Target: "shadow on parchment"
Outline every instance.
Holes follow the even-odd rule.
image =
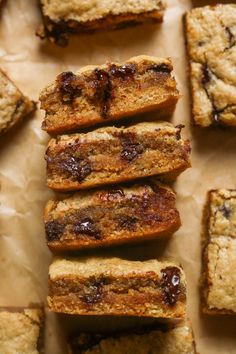
[[[70,62],[71,65],[77,65],[77,62],[74,62],[75,58],[82,53],[84,58],[90,58],[92,53],[104,51],[104,62],[108,59],[106,53],[108,47],[109,51],[116,50],[118,55],[121,47],[124,52],[129,51],[133,53],[135,52],[135,47],[137,47],[137,54],[144,54],[139,52],[140,45],[145,48],[146,44],[151,42],[153,38],[161,28],[161,24],[154,25],[152,24],[144,24],[138,26],[130,27],[127,29],[123,29],[107,31],[103,31],[87,35],[85,34],[71,36],[67,47],[60,47],[45,40],[39,46],[39,51],[55,59],[59,59],[61,61]],[[92,64],[98,64],[97,62]],[[117,45],[118,42],[119,48]]]

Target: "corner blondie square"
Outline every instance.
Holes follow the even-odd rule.
[[[236,11],[236,4],[218,4],[214,6],[205,6],[200,8],[196,8],[186,13],[184,20],[187,48],[189,58],[191,91],[192,97],[192,110],[194,122],[201,127],[217,126],[222,125],[236,127],[236,66],[236,29],[235,25]]]
[[[203,304],[203,311],[208,314],[236,314],[236,275],[235,271],[236,263],[236,190],[219,189],[210,191],[208,195],[208,204],[205,217],[206,218],[205,245],[203,257],[203,282],[202,286]]]

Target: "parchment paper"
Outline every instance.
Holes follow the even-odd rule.
[[[204,354],[236,354],[236,317],[208,317],[200,314],[198,281],[199,283],[201,251],[200,241],[202,210],[207,190],[213,188],[236,188],[235,152],[236,148],[236,132],[228,130],[203,130],[191,127],[186,60],[182,22],[182,15],[189,7],[210,3],[210,1],[195,1],[192,5],[191,0],[169,0],[164,23],[158,27],[150,25],[78,38],[73,38],[67,48],[58,48],[50,44],[44,44],[33,34],[41,19],[36,0],[8,0],[2,7],[0,22],[0,65],[27,95],[36,100],[41,89],[55,78],[57,74],[64,70],[75,70],[81,66],[91,64],[101,64],[109,60],[121,61],[135,55],[143,54],[172,57],[174,63],[176,76],[182,97],[179,102],[173,120],[175,124],[186,124],[184,135],[192,140],[192,168],[182,174],[175,183],[183,226],[170,241],[156,242],[130,247],[123,247],[103,253],[140,259],[148,257],[169,256],[177,258],[183,265],[187,276],[188,286],[188,314],[192,321],[199,353]],[[0,140],[0,181],[1,185],[0,200],[0,306],[23,306],[31,302],[46,302],[48,267],[51,260],[51,255],[46,246],[42,216],[45,202],[54,194],[46,188],[44,154],[48,136],[40,128],[43,112],[39,110],[32,117],[20,125],[17,129]],[[97,330],[128,327],[137,322],[142,324],[145,320],[105,318],[78,318],[47,314],[46,339],[46,354],[65,354],[65,334],[73,328]]]

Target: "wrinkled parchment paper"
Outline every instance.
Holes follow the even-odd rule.
[[[125,246],[112,251],[108,250],[103,253],[140,259],[147,257],[169,256],[177,258],[182,264],[186,272],[188,284],[188,314],[192,321],[199,353],[204,354],[236,354],[236,317],[208,317],[201,314],[199,303],[199,291],[198,287],[201,255],[200,238],[202,210],[207,190],[213,188],[236,188],[236,132],[228,130],[201,130],[191,126],[186,60],[182,22],[182,14],[192,6],[202,5],[211,1],[168,0],[168,7],[163,25],[157,26],[150,25],[78,38],[73,38],[67,48],[59,48],[49,44],[44,44],[33,34],[41,19],[36,0],[7,0],[2,8],[0,22],[0,65],[27,95],[37,101],[41,89],[55,78],[57,74],[64,70],[75,70],[81,66],[91,64],[101,64],[109,60],[121,61],[135,55],[143,54],[170,57],[174,60],[175,74],[182,97],[179,102],[173,120],[175,124],[185,124],[184,135],[192,140],[192,168],[183,173],[175,184],[175,188],[178,194],[177,200],[182,219],[183,226],[170,241],[155,242],[129,247]],[[31,302],[46,302],[48,267],[51,260],[51,255],[45,243],[42,215],[45,202],[54,194],[45,187],[45,163],[43,158],[48,137],[40,128],[43,112],[39,110],[32,117],[23,123],[14,131],[1,138],[0,143],[0,293],[0,306],[24,306]],[[65,354],[65,334],[74,328],[96,330],[128,327],[136,323],[143,323],[145,320],[126,319],[73,317],[47,313],[46,334],[46,354]]]

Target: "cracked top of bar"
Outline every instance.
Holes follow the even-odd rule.
[[[187,47],[190,63],[190,76],[192,95],[192,110],[195,123],[200,126],[205,127],[212,125],[221,125],[236,126],[236,42],[236,27],[235,23],[236,13],[236,4],[219,4],[214,6],[207,6],[191,10],[185,16],[185,27],[187,43]]]
[[[232,314],[236,313],[236,276],[234,270],[236,266],[236,190],[223,189],[209,191],[208,199],[206,237],[206,243],[203,258],[203,295],[204,299],[203,308],[204,312],[210,314]]]
[[[61,46],[67,46],[70,34],[91,33],[100,30],[123,28],[147,22],[157,23],[162,21],[165,8],[165,0],[85,0],[63,0],[40,0],[40,2],[43,18],[43,24],[36,33],[42,38],[46,38],[50,41]]]
[[[71,72],[65,72],[60,74],[56,79],[55,83],[48,86],[43,90],[40,96],[41,108],[47,112],[42,126],[44,130],[50,133],[61,133],[95,125],[99,123],[106,123],[110,121],[116,121],[136,114],[156,110],[158,113],[159,120],[162,116],[167,116],[172,113],[178,100],[179,96],[175,80],[171,75],[173,68],[170,60],[156,57],[146,56],[138,56],[130,59],[123,63],[109,63],[99,66],[87,66],[81,69],[75,74]]]
[[[43,331],[44,313],[42,307],[31,307],[27,308],[13,307],[0,307],[0,353],[19,354],[19,353],[30,354],[39,354],[43,353]]]

